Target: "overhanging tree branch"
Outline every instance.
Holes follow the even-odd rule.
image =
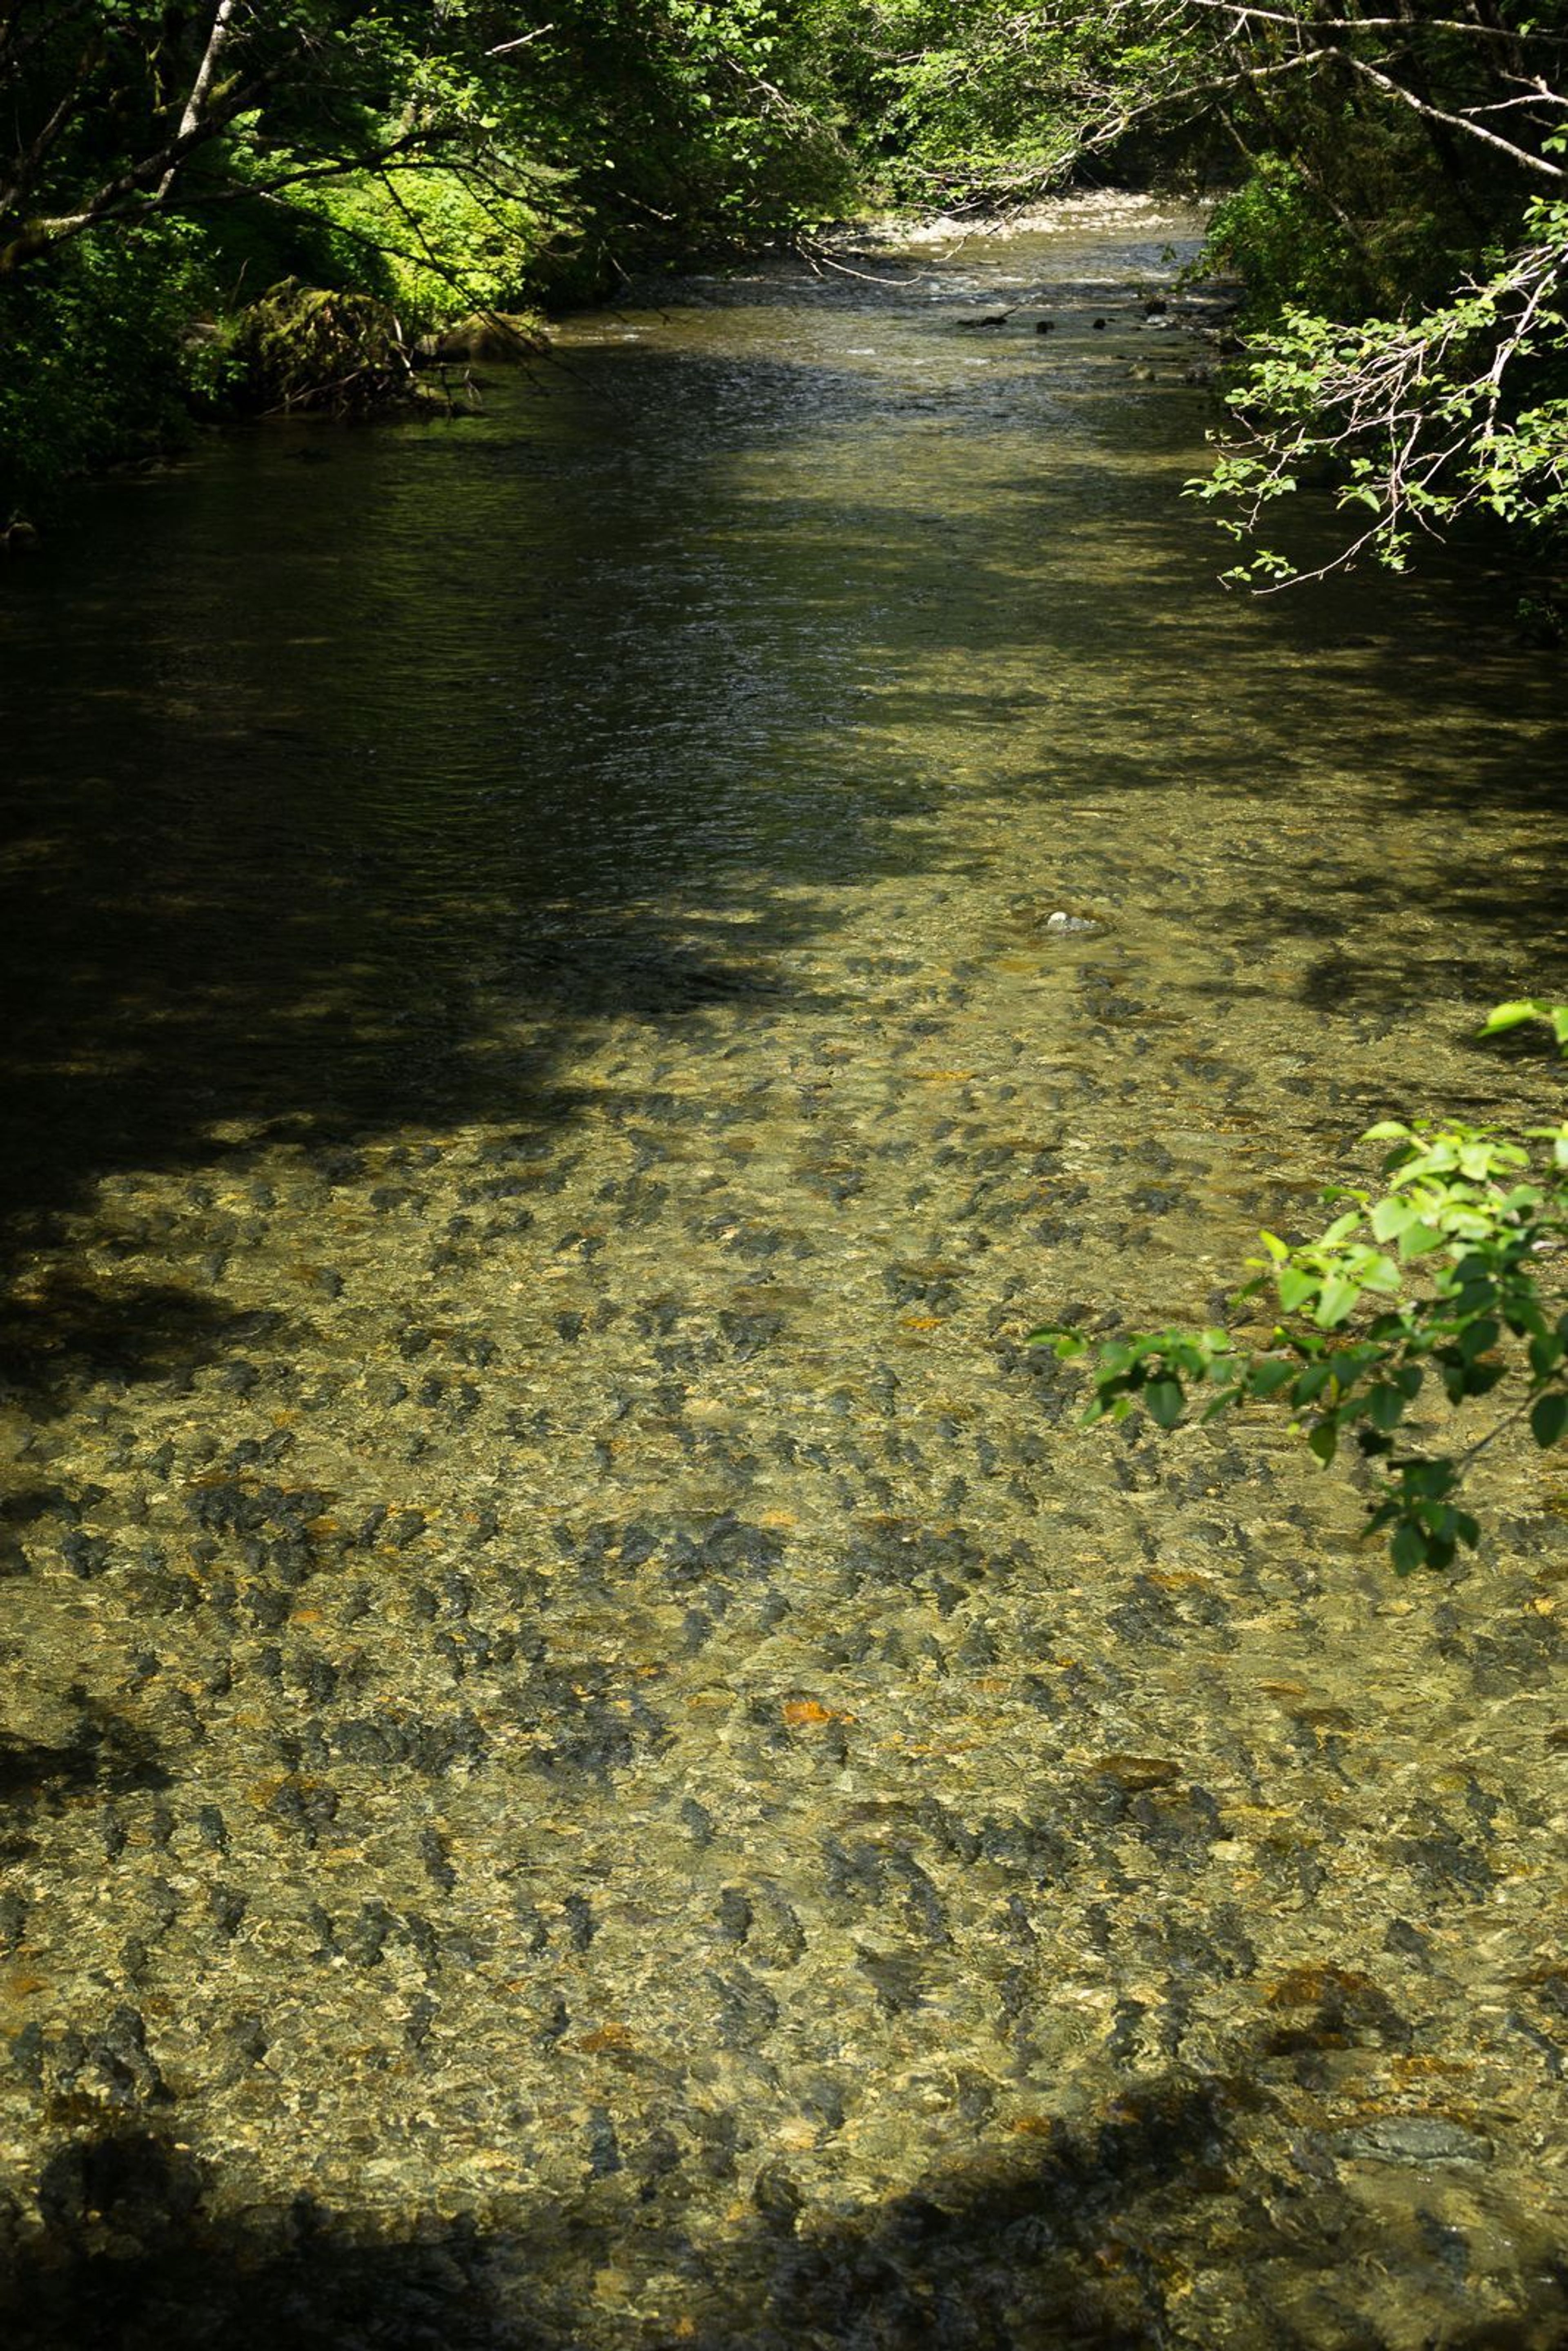
[[[71,212],[29,219],[0,248],[0,279],[47,252],[110,222],[143,221],[172,208],[179,168],[200,149],[213,141],[263,95],[270,77],[260,77],[231,89],[222,109],[98,188]]]
[[[1559,184],[1568,183],[1568,170],[1546,156],[1521,146],[1486,128],[1468,113],[1448,111],[1423,99],[1416,92],[1346,48],[1334,53],[1346,66],[1389,97],[1427,121],[1440,123],[1492,149],[1522,169]]]

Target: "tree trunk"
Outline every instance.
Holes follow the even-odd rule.
[[[224,50],[232,36],[238,0],[220,0],[206,47],[180,122],[178,136],[183,141],[197,130]],[[176,166],[172,166],[158,190],[161,196],[167,194]]]

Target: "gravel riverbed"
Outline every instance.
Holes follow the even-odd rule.
[[[1261,1215],[1302,1217],[1357,1128],[1406,1096],[1538,1102],[1537,1065],[1476,1063],[1472,1010],[1511,984],[1498,901],[1530,917],[1554,871],[1550,806],[1466,794],[1477,744],[1517,776],[1548,772],[1556,688],[1505,643],[1403,635],[1387,601],[1287,622],[1212,598],[1200,526],[1170,503],[1205,421],[1182,368],[1129,388],[1167,222],[1114,209],[964,263],[888,355],[888,295],[775,277],[569,330],[564,356],[654,394],[659,336],[739,484],[753,588],[853,612],[853,695],[812,739],[812,793],[841,761],[870,848],[830,796],[755,854],[639,883],[636,823],[603,835],[630,874],[545,901],[523,946],[429,977],[419,939],[463,887],[492,946],[508,918],[493,869],[382,904],[395,952],[340,1018],[331,977],[287,1008],[300,1065],[342,1053],[341,1096],[291,1111],[269,1093],[281,1048],[235,967],[207,976],[235,1019],[225,1073],[170,1127],[143,1120],[137,1089],[193,1042],[182,974],[65,1046],[47,1023],[32,1068],[115,1093],[124,1144],[55,1198],[19,1208],[8,1293],[0,1825],[0,2208],[9,2344],[704,2348],[1547,2351],[1567,2340],[1563,1610],[1568,1515],[1549,1465],[1503,1464],[1479,1565],[1405,1586],[1355,1538],[1360,1503],[1265,1424],[1163,1441],[1082,1431],[1076,1380],[1023,1344],[1037,1321],[1211,1312]],[[981,369],[952,317],[1090,267],[1126,303],[1104,331],[1061,298],[1049,360],[1017,326]],[[873,380],[886,433],[857,459],[779,413],[758,335],[833,384]],[[611,559],[603,631],[721,628],[678,563],[651,577],[643,541]],[[653,767],[681,756],[653,693],[576,742],[606,772],[641,726]],[[503,401],[458,462],[490,470],[564,428]],[[732,728],[768,691],[767,647],[729,637]],[[1391,831],[1395,765],[1446,809],[1446,835]],[[303,882],[300,918],[331,936],[353,872]],[[285,455],[214,457],[158,517]],[[435,444],[392,440],[343,462],[396,484]],[[33,866],[47,903],[60,815],[46,806]]]

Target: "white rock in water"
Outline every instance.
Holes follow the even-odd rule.
[[[1049,916],[1044,926],[1049,931],[1058,933],[1082,934],[1098,931],[1102,926],[1091,919],[1071,914],[1064,910],[1057,910]]]

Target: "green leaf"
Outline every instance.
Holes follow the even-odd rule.
[[[1538,1397],[1531,1409],[1530,1418],[1531,1432],[1539,1447],[1544,1450],[1555,1446],[1568,1428],[1568,1394],[1554,1389]]]
[[[1538,1019],[1547,1017],[1548,1008],[1538,999],[1522,999],[1507,1002],[1497,1007],[1490,1012],[1479,1033],[1482,1036],[1495,1035]]]
[[[1337,1421],[1331,1417],[1318,1422],[1309,1434],[1307,1441],[1310,1451],[1325,1467],[1333,1462],[1338,1448],[1339,1432]]]
[[[1462,1360],[1468,1364],[1488,1353],[1497,1343],[1500,1335],[1500,1325],[1494,1316],[1488,1315],[1473,1322],[1458,1335],[1458,1344]]]
[[[1417,1217],[1419,1211],[1408,1196],[1391,1195],[1379,1201],[1372,1212],[1371,1224],[1375,1238],[1382,1242],[1397,1238]]]
[[[1321,1328],[1332,1328],[1345,1321],[1361,1295],[1360,1284],[1342,1275],[1332,1275],[1323,1282],[1318,1301],[1313,1311],[1313,1318]]]
[[[1048,1326],[1040,1327],[1028,1334],[1024,1343],[1029,1346],[1050,1347],[1062,1362],[1073,1360],[1087,1353],[1088,1342],[1082,1335],[1068,1326]]]
[[[1426,1563],[1427,1555],[1427,1539],[1423,1530],[1409,1520],[1399,1525],[1391,1543],[1391,1556],[1396,1573],[1406,1575]]]
[[[1167,1430],[1175,1426],[1180,1418],[1185,1404],[1184,1392],[1180,1382],[1170,1379],[1150,1381],[1142,1392],[1140,1399],[1159,1426]]]
[[[1451,1490],[1458,1476],[1454,1462],[1445,1458],[1413,1461],[1405,1467],[1402,1476],[1406,1499],[1432,1502],[1439,1501]]]
[[[1375,1428],[1385,1434],[1391,1432],[1398,1424],[1403,1416],[1406,1399],[1396,1385],[1380,1382],[1369,1390],[1366,1399],[1367,1415]]]

